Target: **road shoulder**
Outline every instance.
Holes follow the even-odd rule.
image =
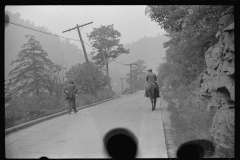
[[[161,101],[160,105],[162,114],[163,128],[165,137],[165,141],[167,149],[168,158],[176,158],[176,156],[177,146],[175,146],[172,135],[173,130],[174,131],[172,127],[171,126],[170,114],[168,110],[167,111],[168,106],[168,102],[165,100],[161,98],[160,101]]]

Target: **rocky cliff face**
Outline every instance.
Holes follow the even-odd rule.
[[[187,101],[191,101],[193,105],[198,106],[206,106],[206,111],[210,113],[213,117],[212,121],[211,134],[216,150],[215,157],[230,158],[234,157],[234,141],[235,123],[234,119],[235,107],[235,71],[234,64],[235,66],[234,41],[234,8],[230,7],[227,11],[223,13],[219,21],[219,31],[216,35],[216,37],[219,37],[219,42],[213,46],[209,48],[205,54],[205,58],[207,66],[207,68],[199,77],[198,81],[199,87],[188,97]],[[204,103],[205,105],[201,105]]]

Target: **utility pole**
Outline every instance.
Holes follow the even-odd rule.
[[[91,23],[84,24],[79,26],[77,23],[77,26],[73,28],[62,32],[63,33],[68,31],[70,32],[72,30],[77,29],[78,31],[79,36],[83,50],[84,54],[88,69],[89,75],[90,73],[90,79],[91,87],[92,95],[93,93],[96,98],[97,96],[97,95],[94,89],[94,86],[92,73],[90,69],[90,65],[88,59],[86,51],[81,35],[79,28],[80,27],[86,26],[87,25],[92,23],[94,22],[89,22]]]
[[[122,80],[126,78],[119,78],[121,79],[122,87],[122,95],[123,93],[123,81]]]
[[[133,89],[135,90],[136,89],[135,84],[135,75],[133,71]]]
[[[130,75],[131,89],[131,95],[133,93],[132,84],[132,65],[139,65],[135,63],[131,63],[129,64],[124,64],[126,65],[130,65]]]

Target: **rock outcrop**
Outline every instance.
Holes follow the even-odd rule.
[[[212,122],[211,133],[216,151],[215,153],[215,157],[228,158],[234,157],[234,141],[235,123],[234,119],[235,107],[235,74],[234,37],[234,7],[229,7],[226,12],[223,13],[219,21],[219,30],[216,35],[216,37],[219,37],[219,42],[213,46],[209,48],[205,54],[205,58],[207,66],[207,68],[199,77],[199,87],[188,97],[187,101],[190,100],[193,105],[197,107],[200,106],[206,106],[206,111],[210,113],[213,117]],[[204,103],[207,105],[200,105]]]

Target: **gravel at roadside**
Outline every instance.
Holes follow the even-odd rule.
[[[160,103],[162,114],[163,125],[166,143],[167,149],[168,158],[176,158],[176,155],[177,147],[174,143],[172,134],[174,131],[174,130],[171,126],[170,114],[168,110],[167,111],[168,106],[168,102],[166,100],[162,99],[160,99],[161,102]]]

